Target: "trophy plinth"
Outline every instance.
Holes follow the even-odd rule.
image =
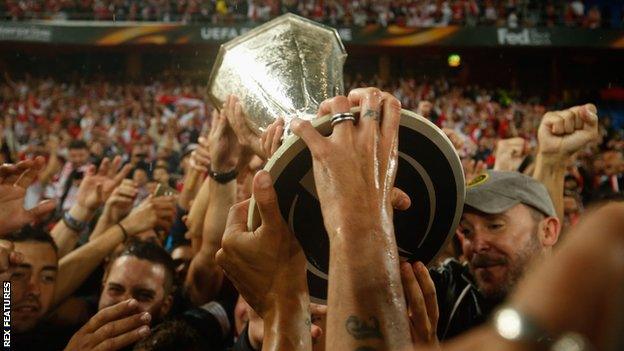
[[[425,118],[410,111],[402,110],[399,130],[398,157],[398,166],[395,185],[409,195],[412,201],[411,207],[404,211],[394,211],[395,236],[401,260],[430,262],[450,240],[459,222],[463,209],[465,193],[464,175],[459,158],[450,141],[442,131]],[[311,155],[302,139],[293,135],[285,139],[282,145],[270,159],[264,169],[270,173],[277,193],[280,212],[301,245],[306,255],[308,283],[311,301],[323,304],[327,297],[327,283],[329,267],[329,239],[323,221],[320,205],[314,184]],[[312,120],[312,125],[324,135],[331,134],[330,115]],[[248,226],[252,230],[261,222],[255,199],[251,199]],[[360,110],[356,108],[351,111],[357,114]]]

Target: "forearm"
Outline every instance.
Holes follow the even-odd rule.
[[[211,301],[213,297],[217,295],[222,285],[224,276],[222,268],[216,264],[214,257],[199,251],[193,258],[188,271],[185,282],[185,287],[188,294],[189,298],[194,305],[201,305]]]
[[[48,184],[53,175],[60,170],[60,166],[56,152],[52,152],[49,160],[47,164],[45,169],[41,173],[39,179],[40,183],[44,186]]]
[[[221,241],[225,228],[229,211],[231,207],[235,202],[236,198],[236,181],[231,181],[225,184],[221,184],[208,177],[209,188],[207,206],[203,223],[202,238],[202,244],[200,250],[213,258],[216,253],[221,247]]]
[[[197,302],[208,301],[214,297],[220,289],[222,284],[223,274],[221,268],[216,264],[215,257],[216,252],[221,248],[221,242],[224,231],[229,210],[235,201],[236,189],[236,183],[232,181],[226,184],[221,184],[210,178],[208,202],[204,224],[200,249],[193,259],[191,265],[193,269],[189,269],[189,275],[187,278],[187,288],[191,295],[193,300]]]
[[[558,217],[562,222],[564,217],[563,202],[565,169],[566,159],[562,157],[545,155],[539,152],[538,151],[535,164],[535,169],[533,174],[533,178],[543,183],[547,189],[553,202]]]
[[[124,240],[124,234],[119,226],[113,226],[100,236],[84,245],[78,249],[70,253],[59,261],[59,269],[58,278],[53,301],[55,305],[63,301],[72,294],[109,254]]]
[[[191,167],[184,177],[183,186],[181,193],[178,199],[178,206],[185,210],[189,210],[189,205],[191,201],[195,198],[202,184],[201,181],[201,172],[192,167]]]
[[[326,345],[331,345],[331,350],[356,350],[362,348],[373,350],[398,350],[411,344],[407,312],[400,274],[397,248],[394,239],[393,231],[365,229],[353,235],[333,239],[330,245],[330,258],[328,306],[327,337]],[[359,238],[353,241],[345,238]]]
[[[52,228],[51,235],[58,248],[58,254],[60,259],[69,253],[74,249],[79,238],[80,233],[68,227],[62,219]],[[69,211],[70,216],[71,216],[78,221],[83,222],[89,222],[93,216],[94,212],[77,204],[75,204]]]
[[[98,237],[102,234],[109,228],[115,224],[111,222],[109,213],[107,209],[106,208],[99,218],[93,231],[90,235],[89,237],[89,241],[93,240]]]
[[[309,308],[309,298],[307,291],[296,297],[287,297],[280,301],[279,305],[274,309],[268,312],[264,319],[264,333],[262,350],[267,351],[303,351],[312,349],[312,341],[310,329],[311,322]]]
[[[194,252],[196,252],[200,249],[201,243],[201,238],[204,222],[204,217],[205,217],[208,205],[208,199],[210,183],[208,177],[203,183],[189,211],[188,220],[188,230],[192,239]]]

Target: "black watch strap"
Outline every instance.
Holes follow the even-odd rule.
[[[208,171],[208,175],[212,178],[219,183],[224,184],[236,179],[238,175],[238,173],[236,169],[233,170],[229,172],[223,173],[221,173],[215,172],[211,170]]]

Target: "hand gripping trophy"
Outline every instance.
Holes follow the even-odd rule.
[[[324,302],[327,297],[327,274],[329,266],[329,241],[324,225],[314,183],[311,155],[302,140],[288,131],[289,121],[296,117],[309,120],[323,135],[329,135],[337,118],[357,118],[359,110],[355,109],[345,116],[326,116],[315,118],[320,102],[343,93],[343,67],[347,54],[336,30],[292,14],[286,14],[254,29],[221,46],[209,80],[209,95],[215,105],[219,109],[230,94],[237,95],[248,118],[248,125],[259,134],[279,116],[286,120],[286,132],[282,145],[268,161],[265,168],[272,176],[282,214],[299,241],[307,257],[308,283],[312,302]],[[402,110],[399,133],[399,160],[395,186],[409,195],[412,200],[412,206],[404,211],[394,211],[394,223],[396,239],[402,259],[427,263],[433,259],[454,233],[462,212],[465,193],[464,176],[459,158],[450,141],[441,130],[425,118],[407,110]],[[259,222],[257,209],[252,198],[249,215],[249,227]]]

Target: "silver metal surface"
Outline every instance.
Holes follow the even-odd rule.
[[[220,109],[229,94],[233,94],[238,97],[248,118],[248,123],[256,133],[260,133],[279,116],[284,118],[287,126],[294,116],[310,120],[314,117],[321,102],[327,99],[344,93],[343,78],[343,67],[347,54],[336,30],[292,14],[286,14],[254,29],[222,45],[210,76],[209,87],[209,95],[214,104]]]

